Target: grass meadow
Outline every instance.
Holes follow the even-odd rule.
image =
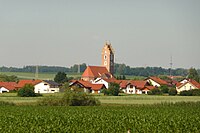
[[[143,105],[149,104],[153,104],[168,103],[187,102],[200,102],[200,97],[198,96],[161,96],[143,95],[123,95],[123,94],[120,96],[105,96],[102,94],[98,95],[93,95],[98,99],[99,99],[102,105],[133,105],[140,104],[138,105],[145,104]],[[63,93],[47,94],[43,94],[43,96],[41,97],[19,97],[18,98],[17,93],[4,93],[0,94],[0,101],[11,102],[12,102],[18,105],[31,105],[37,103],[37,101],[49,96],[61,97],[65,94]]]

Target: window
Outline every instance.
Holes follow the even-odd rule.
[[[192,90],[192,86],[190,86],[190,90]]]
[[[107,65],[107,61],[104,61],[104,65]]]
[[[47,86],[45,85],[49,85],[45,83],[44,85]]]
[[[105,54],[104,57],[105,61],[107,58],[107,56]]]

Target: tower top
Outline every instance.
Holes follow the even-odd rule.
[[[114,49],[112,47],[110,40],[108,41],[107,39],[104,46],[104,49],[108,49],[110,52],[110,53],[114,54]]]

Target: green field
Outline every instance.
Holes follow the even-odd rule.
[[[2,93],[0,96],[0,103],[3,101],[14,103],[15,106],[0,104],[0,132],[4,133],[23,132],[35,132],[39,133],[44,132],[67,132],[73,133],[77,132],[90,133],[125,133],[129,130],[133,133],[147,133],[145,132],[172,133],[194,132],[196,133],[200,132],[200,97],[186,96],[160,96],[138,95],[107,96],[101,95],[93,95],[102,102],[101,106],[85,107],[45,106],[37,106],[37,101],[49,96],[62,97],[64,93],[45,94],[41,97],[18,97],[16,93]]]
[[[186,132],[196,133],[200,132],[200,103],[182,103],[174,105],[170,104],[155,105],[135,106],[106,106],[84,107],[72,107],[50,106],[0,106],[0,133],[27,132],[35,132],[40,133],[44,132],[75,133],[127,133],[128,129],[132,133],[152,133],[156,132],[161,133],[188,133]]]
[[[186,102],[200,102],[200,97],[198,96],[161,96],[143,95],[131,95],[113,96],[105,96],[102,94],[100,95],[93,95],[98,99],[99,99],[103,106],[104,105],[123,105],[142,104],[152,104],[167,103]],[[25,105],[29,104],[31,105],[36,103],[37,101],[49,96],[63,97],[64,93],[47,94],[43,94],[43,97],[19,97],[18,98],[17,93],[3,93],[1,94],[0,95],[0,101],[12,102],[19,105]]]
[[[14,75],[16,76],[20,79],[35,79],[35,73],[23,72],[0,72],[0,74],[4,74],[9,76]],[[38,75],[38,79],[45,80],[53,80],[56,74],[57,73],[39,73]],[[67,74],[67,76],[76,78],[77,77],[81,77],[81,74],[78,74],[71,73]]]

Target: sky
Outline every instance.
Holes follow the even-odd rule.
[[[101,65],[101,51],[107,39],[110,41],[115,51],[115,63],[124,63],[132,67],[143,67],[150,66],[170,68],[170,59],[172,56],[173,68],[189,68],[191,67],[200,68],[200,0],[0,0],[0,66],[11,66],[20,67],[30,65],[38,65],[61,66],[68,67],[75,64],[84,63],[88,65]]]

